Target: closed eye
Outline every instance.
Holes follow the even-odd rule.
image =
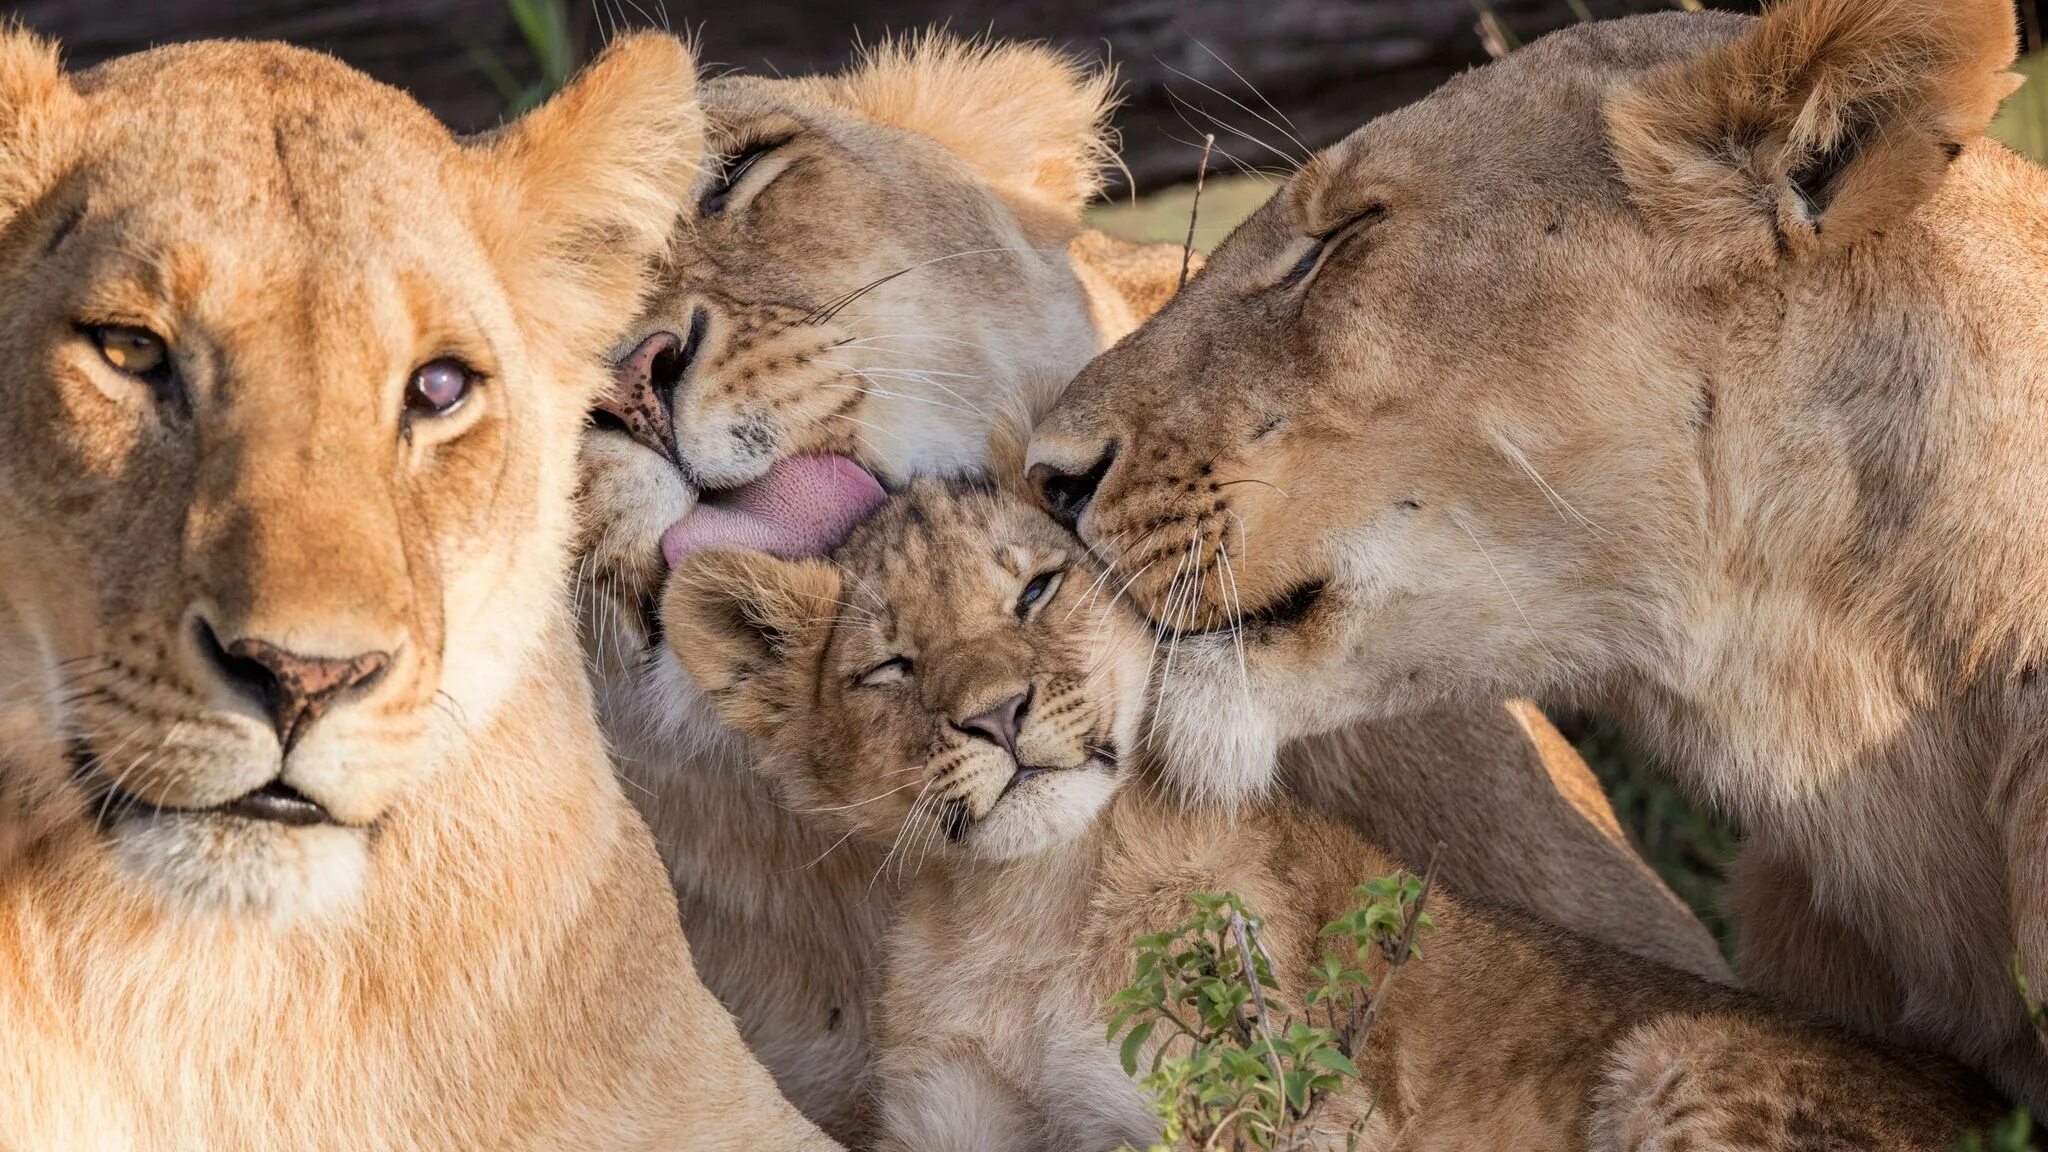
[[[874,665],[856,677],[856,683],[860,686],[879,686],[904,680],[912,674],[913,667],[909,657],[897,656]]]
[[[1027,619],[1037,608],[1050,601],[1056,592],[1066,569],[1056,569],[1035,575],[1020,591],[1014,609],[1016,616],[1020,619]]]
[[[700,199],[700,215],[714,217],[724,214],[734,191],[761,160],[788,143],[788,139],[774,139],[749,145],[727,160],[716,178]]]
[[[1276,286],[1283,289],[1294,287],[1304,282],[1317,270],[1327,257],[1345,242],[1385,216],[1386,210],[1383,205],[1373,204],[1347,218],[1313,238],[1309,248],[1281,279]]]

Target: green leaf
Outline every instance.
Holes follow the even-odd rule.
[[[1361,1074],[1353,1061],[1342,1052],[1333,1047],[1324,1047],[1311,1053],[1309,1059],[1315,1064],[1354,1079],[1360,1078]]]
[[[1120,1047],[1120,1059],[1126,1076],[1135,1076],[1137,1068],[1137,1059],[1143,1045],[1151,1034],[1157,1022],[1149,1020],[1134,1027],[1125,1037]]]

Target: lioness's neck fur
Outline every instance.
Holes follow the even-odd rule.
[[[2043,718],[2038,668],[2048,631],[2039,511],[2047,494],[2048,330],[2031,304],[2048,278],[2048,249],[2037,230],[2011,225],[2048,214],[2048,182],[2037,168],[1988,143],[1970,148],[1922,212],[1809,279],[1747,287],[1726,303],[1731,332],[1711,366],[1713,420],[1702,439],[1693,562],[1670,569],[1608,699],[1741,821],[1752,841],[1737,887],[1747,962],[1757,975],[1868,1026],[1896,1029],[1993,1065],[2037,1102],[2048,1089],[2048,1065],[2005,969],[2016,947],[2038,985],[2048,959],[2048,841],[2040,832],[2048,779],[2034,762]],[[1813,428],[1845,431],[1816,455]]]

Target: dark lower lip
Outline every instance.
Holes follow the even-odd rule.
[[[1300,623],[1313,611],[1326,590],[1325,582],[1317,581],[1295,586],[1276,600],[1244,614],[1236,626],[1227,625],[1206,629],[1173,629],[1147,616],[1148,621],[1155,632],[1171,637],[1229,636],[1235,631],[1250,635],[1286,629]]]
[[[304,827],[336,823],[326,808],[278,779],[224,804],[201,808],[158,806],[112,786],[105,787],[92,802],[92,807],[103,828],[136,816],[179,815],[222,815],[292,827]]]

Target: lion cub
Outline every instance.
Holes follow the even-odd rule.
[[[1154,1140],[1157,1126],[1103,1038],[1106,1000],[1131,976],[1131,939],[1180,920],[1189,891],[1233,890],[1266,915],[1264,936],[1285,994],[1323,953],[1318,928],[1348,910],[1358,880],[1394,870],[1396,862],[1337,824],[1279,798],[1229,813],[1180,806],[1143,781],[1135,766],[1155,645],[1078,543],[1040,511],[982,481],[918,480],[851,536],[830,563],[735,552],[700,553],[680,567],[663,610],[671,646],[731,723],[760,744],[759,764],[801,813],[887,849],[884,867],[909,878],[883,966],[877,1111],[886,1146],[916,1149],[1102,1149]],[[1394,987],[1358,1061],[1366,1077],[1323,1109],[1331,1148],[1364,1116],[1366,1148],[1939,1148],[1995,1111],[1995,1100],[1967,1073],[1937,1060],[1876,1049],[1727,989],[1514,915],[1437,897],[1430,906],[1439,930]]]

